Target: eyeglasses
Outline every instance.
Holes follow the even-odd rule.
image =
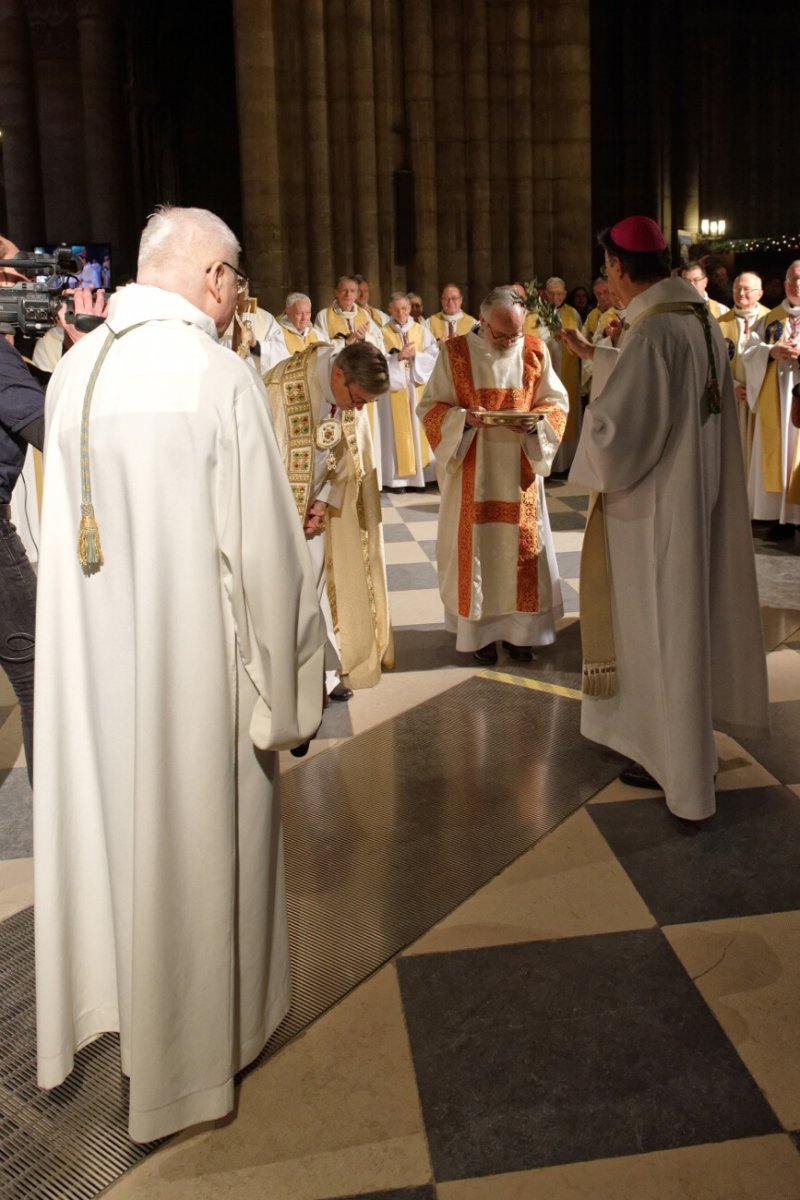
[[[245,274],[231,264],[227,262],[220,260],[222,265],[229,268],[234,274],[236,278],[236,284],[237,294],[241,296],[246,292],[249,286],[249,279]],[[208,274],[216,264],[212,263],[209,267],[206,268],[205,273]]]
[[[522,339],[524,335],[524,331],[520,331],[519,333],[510,335],[496,333],[489,322],[487,320],[485,324],[494,341],[510,346]]]
[[[362,407],[366,404],[376,400],[376,395],[362,396],[355,396],[352,391],[352,386],[350,382],[345,381],[345,386],[354,408]]]

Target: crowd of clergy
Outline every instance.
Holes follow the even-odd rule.
[[[287,295],[283,312],[277,318],[251,303],[253,312],[237,313],[236,320],[245,330],[241,337],[232,326],[228,337],[246,352],[251,352],[263,375],[282,360],[314,343],[344,344],[363,339],[384,351],[389,361],[390,389],[369,416],[379,482],[383,490],[397,492],[421,490],[435,481],[435,463],[414,410],[431,375],[442,343],[477,327],[479,319],[464,310],[463,291],[457,282],[446,283],[441,291],[439,312],[425,317],[421,297],[415,292],[392,292],[385,311],[371,302],[369,282],[361,274],[339,277],[331,304],[313,319],[310,297],[297,291]],[[800,442],[788,416],[791,404],[792,368],[800,350],[800,261],[789,264],[784,281],[785,298],[771,308],[762,303],[765,289],[759,274],[747,270],[715,291],[731,300],[730,306],[710,295],[706,260],[688,260],[673,272],[692,284],[707,304],[725,339],[735,388],[751,520],[770,523],[765,538],[778,541],[792,536],[800,521],[800,485],[791,483],[800,457]],[[581,331],[595,345],[617,345],[625,322],[625,309],[602,276],[592,284],[593,308],[580,285],[568,294],[566,281],[555,276],[548,279],[541,295],[556,308],[563,329]],[[569,470],[577,444],[583,410],[592,395],[592,365],[551,332],[533,311],[525,319],[524,332],[534,334],[547,343],[553,365],[570,398],[567,427],[551,473],[557,476]],[[781,416],[775,422],[758,414],[761,394],[781,395]],[[775,403],[761,406],[765,412],[775,412]]]

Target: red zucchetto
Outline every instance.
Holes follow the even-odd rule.
[[[631,216],[615,224],[610,231],[610,237],[620,248],[633,252],[656,252],[663,251],[667,246],[662,230],[656,222],[647,216]]]

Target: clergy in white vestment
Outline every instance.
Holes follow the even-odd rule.
[[[257,305],[249,296],[249,285],[240,293],[236,311],[222,338],[223,345],[236,351],[258,374],[263,375],[286,356],[284,336],[274,315]],[[246,278],[241,272],[239,277],[246,282]]]
[[[707,272],[703,263],[698,261],[688,261],[680,269],[679,273],[682,278],[693,286],[700,296],[707,304],[711,315],[717,320],[729,311],[727,305],[709,297],[707,290],[708,280]]]
[[[755,414],[755,419],[748,485],[751,515],[753,519],[774,522],[766,537],[770,540],[781,540],[794,535],[795,527],[800,526],[800,432],[791,422],[792,389],[800,382],[800,259],[789,264],[784,283],[786,296],[783,303],[765,315],[757,327],[758,337],[755,345],[748,346],[743,355],[747,385],[747,399]]]
[[[582,553],[580,593],[584,688],[581,721],[582,734],[635,760],[623,781],[663,788],[669,809],[678,817],[699,821],[715,812],[715,728],[737,737],[762,736],[768,727],[766,669],[733,387],[722,333],[690,283],[669,277],[669,251],[659,226],[647,217],[631,217],[601,234],[608,280],[627,308],[625,337],[605,386],[588,406],[570,480],[594,490]]]
[[[318,313],[314,328],[320,340],[339,347],[365,341],[382,351],[384,345],[380,326],[372,317],[371,312],[357,304],[359,286],[354,276],[342,275],[337,281],[333,303]],[[381,453],[382,441],[381,423],[376,405],[370,405],[366,408],[373,445],[378,487],[382,487]]]
[[[311,300],[305,293],[294,292],[287,295],[284,306],[284,311],[278,319],[286,350],[284,359],[317,343],[319,338],[311,323]]]
[[[349,701],[353,689],[376,686],[383,670],[394,666],[394,650],[389,611],[379,492],[365,408],[388,388],[387,363],[382,351],[360,340],[340,349],[317,343],[274,368],[265,379],[274,428],[314,567],[329,643],[327,683],[332,700]],[[333,672],[338,667],[339,683]]]
[[[389,321],[389,314],[385,312],[378,307],[370,303],[370,286],[368,281],[363,275],[357,274],[354,277],[358,286],[357,299],[357,304],[369,313],[376,325],[381,327]]]
[[[548,475],[566,423],[568,398],[552,367],[548,351],[538,338],[523,334],[525,307],[517,291],[504,286],[491,292],[481,306],[480,330],[445,340],[417,411],[436,457],[441,498],[437,545],[437,567],[447,629],[456,633],[456,649],[473,653],[481,663],[497,662],[496,640],[502,640],[513,658],[530,662],[533,646],[551,643],[555,637],[555,622],[564,613],[559,578],[547,511],[543,479]],[[523,414],[508,424],[496,424],[508,410]]]
[[[444,285],[441,295],[441,310],[430,317],[427,322],[430,330],[436,340],[441,341],[468,333],[477,323],[475,318],[463,311],[463,296],[462,291],[458,284],[450,282]]]
[[[72,1072],[76,1051],[107,1031],[119,1031],[122,1070],[130,1079],[129,1136],[143,1143],[232,1111],[235,1073],[256,1057],[289,1008],[290,986],[276,753],[313,737],[321,719],[324,634],[313,576],[258,376],[219,342],[236,305],[239,243],[220,219],[202,209],[162,209],[151,217],[140,241],[138,280],[112,297],[106,325],[83,338],[58,365],[47,393],[44,496],[37,618],[34,830],[38,1076],[40,1087],[55,1088]]]
[[[382,431],[382,475],[384,488],[424,490],[425,482],[435,480],[435,463],[427,439],[416,414],[416,408],[438,357],[438,344],[428,329],[411,318],[411,303],[406,293],[395,292],[389,302],[390,320],[382,327],[389,367],[389,393],[380,399]]]
[[[733,286],[734,306],[718,318],[718,323],[726,343],[737,402],[737,412],[746,477],[749,471],[755,420],[755,416],[747,401],[746,375],[744,363],[744,355],[749,346],[758,344],[763,333],[763,319],[769,311],[760,301],[763,291],[761,278],[756,273],[746,272],[736,277]]]

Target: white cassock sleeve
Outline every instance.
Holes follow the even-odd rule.
[[[744,370],[748,406],[752,411],[756,411],[759,394],[770,362],[771,346],[760,340],[747,346],[740,359]],[[763,335],[763,321],[759,323],[760,331]]]
[[[321,721],[323,664],[325,633],[309,556],[271,424],[263,386],[258,380],[238,395],[226,429],[222,429],[217,501],[224,587],[231,606],[242,662],[259,695],[251,720],[250,735],[257,748],[276,750],[291,748],[311,738]],[[281,563],[280,573],[269,568],[273,563]]]
[[[668,377],[666,365],[659,351],[631,330],[625,345],[625,353],[617,355],[613,373],[601,392],[585,409],[580,440],[569,477],[570,481],[600,492],[622,491],[635,485],[653,469],[661,457],[671,426]]]

